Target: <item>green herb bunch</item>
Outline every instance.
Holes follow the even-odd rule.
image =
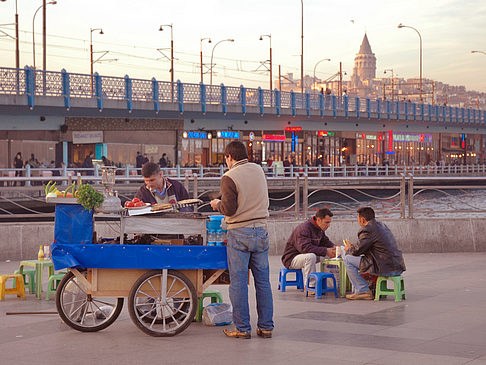
[[[95,190],[91,185],[87,184],[81,184],[77,192],[77,199],[78,203],[82,205],[86,209],[90,211],[94,208],[100,206],[104,200],[104,196],[100,193]]]

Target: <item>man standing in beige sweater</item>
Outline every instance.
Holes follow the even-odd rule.
[[[269,276],[269,265],[268,258],[269,242],[266,224],[269,203],[267,183],[263,170],[259,165],[248,162],[247,150],[244,144],[238,141],[233,141],[225,147],[224,155],[229,169],[223,176],[221,182],[221,199],[215,199],[211,201],[211,207],[224,215],[228,230],[227,247],[228,266],[231,280],[229,293],[233,308],[233,321],[235,325],[235,330],[223,330],[227,337],[251,339],[251,330],[248,297],[248,270],[250,269],[254,278],[256,293],[258,320],[257,336],[268,338],[272,337],[273,324],[273,302]]]

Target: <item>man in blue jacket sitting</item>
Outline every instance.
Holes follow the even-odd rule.
[[[335,257],[336,251],[334,245],[324,233],[330,226],[333,214],[328,208],[323,208],[318,210],[315,216],[295,228],[286,244],[282,260],[283,265],[288,269],[302,269],[303,273],[304,284],[307,285],[307,279],[310,273],[316,272],[316,263],[320,261],[320,257],[328,256],[329,257]]]

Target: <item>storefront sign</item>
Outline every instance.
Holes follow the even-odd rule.
[[[240,135],[240,132],[228,131],[218,131],[217,133],[217,137],[220,138],[238,139],[239,139]]]
[[[431,143],[432,141],[432,136],[430,135],[418,134],[410,134],[394,133],[393,136],[393,140],[397,142],[424,142]]]
[[[356,133],[356,138],[361,139],[372,140],[376,140],[378,136],[374,135],[360,133]]]
[[[284,135],[269,135],[265,134],[262,136],[262,140],[271,141],[279,141],[283,142],[286,140],[286,136]]]
[[[302,127],[285,127],[285,131],[295,132],[298,131],[302,131]]]
[[[252,141],[253,141],[255,137],[254,132],[250,132],[249,135],[249,140]]]
[[[317,135],[320,136],[335,136],[335,132],[322,131],[318,131]]]
[[[158,145],[145,145],[144,152],[148,154],[158,154],[159,150]]]
[[[183,132],[183,138],[196,139],[208,139],[208,134],[207,132],[191,131],[189,132]]]
[[[73,144],[83,144],[102,143],[103,141],[103,131],[74,131],[72,132],[73,140]]]

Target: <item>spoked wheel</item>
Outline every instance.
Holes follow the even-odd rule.
[[[166,282],[164,279],[164,270],[152,270],[144,274],[134,283],[129,296],[129,313],[132,320],[142,331],[151,336],[162,337],[173,336],[185,330],[191,323],[196,313],[197,301],[197,296],[196,291],[191,281],[183,274],[177,271],[171,270],[167,270]]]
[[[108,327],[118,318],[123,306],[124,298],[94,298],[89,294],[87,294],[85,286],[80,281],[71,271],[63,277],[56,292],[56,304],[59,315],[66,324],[79,331],[86,332],[95,332]],[[80,272],[86,277],[86,271]]]

